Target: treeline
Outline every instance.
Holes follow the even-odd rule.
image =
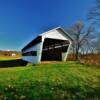
[[[0,50],[0,56],[21,56],[21,52],[15,51],[6,51]]]

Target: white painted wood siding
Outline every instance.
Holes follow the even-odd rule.
[[[46,34],[46,33],[42,36],[44,41],[45,37],[46,38],[58,39],[63,40],[68,40],[68,38],[64,33],[59,31],[60,30],[53,30],[55,31],[51,31]]]
[[[30,48],[24,51],[23,53],[31,51],[37,51],[37,56],[23,56],[22,59],[24,60],[35,64],[40,63],[42,51],[43,42],[38,43],[37,45],[33,46]]]

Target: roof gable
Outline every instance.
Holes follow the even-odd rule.
[[[70,35],[61,28],[59,27],[56,28],[51,30],[43,33],[39,35],[42,36],[44,38],[50,38],[57,39],[68,40],[73,41]]]

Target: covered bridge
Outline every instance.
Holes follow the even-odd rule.
[[[58,28],[53,29],[47,32],[41,34],[36,38],[33,40],[22,49],[22,59],[26,61],[30,62],[34,64],[37,64],[41,62],[42,61],[66,61],[68,53],[70,49],[72,39],[69,34],[65,32],[62,28],[58,27]]]

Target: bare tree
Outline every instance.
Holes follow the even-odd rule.
[[[97,34],[97,36],[95,40],[97,41],[93,41],[92,44],[92,45],[97,52],[100,52],[100,29],[99,31],[100,23],[100,0],[95,0],[95,4],[94,5],[90,10],[88,14],[88,19],[90,20],[95,24],[93,25],[98,25],[99,27],[96,26],[96,30],[97,29],[95,33],[96,36]],[[97,33],[97,31],[98,31],[98,32]]]
[[[94,28],[92,27],[88,27],[86,30],[84,23],[81,21],[79,21],[71,27],[67,29],[67,31],[70,35],[71,33],[71,37],[72,35],[74,42],[73,40],[73,45],[72,45],[74,53],[75,53],[76,60],[80,60],[79,59],[80,50],[83,45],[87,40],[90,33],[94,31]]]
[[[100,0],[96,0],[95,5],[91,8],[89,12],[88,17],[89,20],[93,20],[93,22],[100,25]]]
[[[96,33],[94,34],[98,34],[98,35],[94,41],[92,43],[92,47],[95,49],[96,53],[100,54],[100,33]]]

